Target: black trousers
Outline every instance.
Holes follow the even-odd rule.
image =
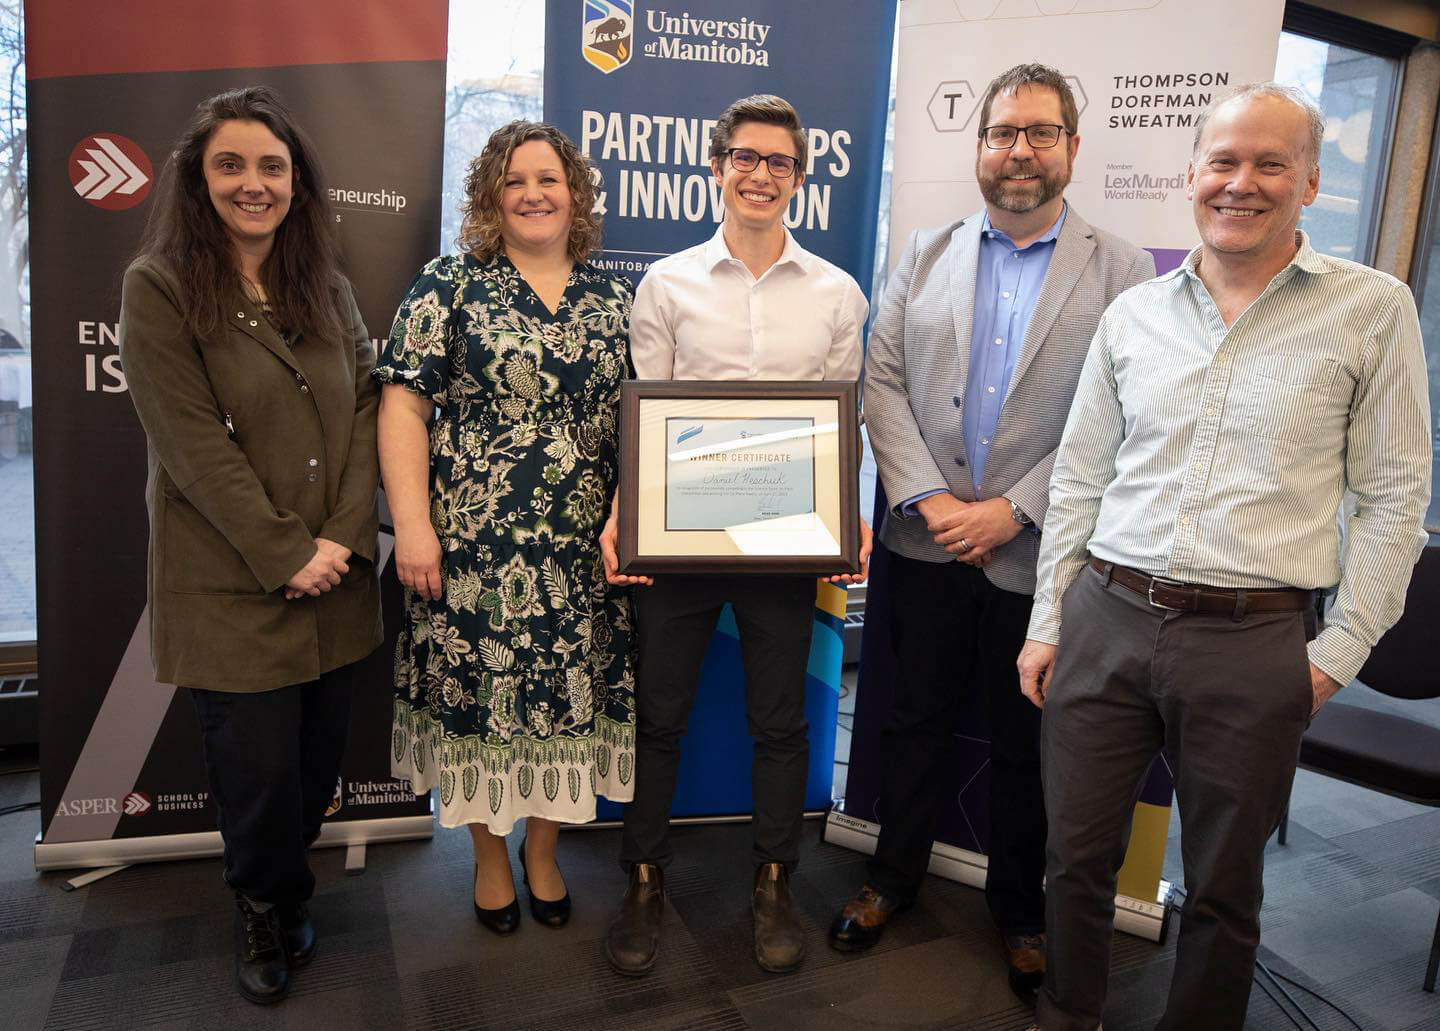
[[[881,736],[883,774],[880,810],[882,825],[874,857],[869,864],[869,882],[884,893],[911,901],[926,871],[939,813],[946,802],[947,769],[967,692],[983,692],[990,730],[990,816],[986,898],[994,923],[1005,934],[1035,934],[1045,929],[1044,877],[1046,821],[1039,753],[1040,711],[1021,695],[1015,662],[1024,641],[1033,598],[995,587],[980,569],[959,562],[929,563],[891,553],[891,631],[898,662],[893,706]]]
[[[307,850],[319,834],[324,814],[335,793],[348,729],[350,700],[358,664],[325,673],[316,681],[255,693],[224,692],[195,689],[190,691],[201,725],[208,776],[224,846],[224,878],[233,890],[256,902],[279,904],[301,903],[313,895],[314,877],[307,863]]]
[[[636,695],[637,734],[635,795],[625,812],[621,862],[626,867],[639,862],[667,865],[674,856],[669,837],[669,820],[680,757],[680,740],[686,731],[706,650],[723,605],[729,601],[735,613],[744,669],[748,728],[753,741],[753,858],[757,865],[779,861],[792,869],[797,862],[808,768],[808,727],[805,717],[805,679],[812,633],[816,580],[808,576],[726,575],[657,576],[653,585],[634,589],[640,645]]]
[[[1160,609],[1086,565],[1063,599],[1061,639],[1044,710],[1042,740],[1045,789],[1049,806],[1048,868],[1049,938],[1047,977],[1036,1012],[1044,1031],[1091,1031],[1101,1019],[1109,969],[1116,883],[1141,782],[1155,755],[1163,750],[1174,774],[1186,892],[1173,976],[1160,1031],[1238,1031],[1244,1024],[1259,939],[1265,845],[1286,806],[1313,699],[1306,646],[1315,629],[1314,611],[1205,616]]]

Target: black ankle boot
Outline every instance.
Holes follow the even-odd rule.
[[[307,907],[303,902],[289,905],[279,905],[275,906],[282,935],[282,942],[287,962],[292,969],[304,966],[314,959],[317,946],[317,938],[314,926],[309,916]]]
[[[625,975],[642,975],[655,965],[658,954],[661,924],[664,910],[664,886],[663,871],[658,865],[638,863],[631,866],[629,882],[620,910],[610,927],[606,937],[605,954],[613,969]]]
[[[763,864],[755,873],[752,908],[754,922],[754,951],[759,966],[768,972],[785,973],[798,968],[806,949],[805,930],[792,896],[787,867],[781,863]]]
[[[236,895],[237,913],[235,927],[235,959],[237,982],[240,993],[251,1002],[265,1004],[277,1002],[285,996],[289,986],[288,971],[276,906],[259,913],[243,896]]]

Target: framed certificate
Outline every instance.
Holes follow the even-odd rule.
[[[619,571],[633,576],[669,572],[755,572],[827,575],[859,572],[858,485],[858,422],[855,383],[848,381],[775,382],[642,380],[623,383],[621,394],[619,520]]]

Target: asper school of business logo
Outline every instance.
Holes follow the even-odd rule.
[[[137,791],[132,791],[123,800],[122,807],[126,816],[137,816],[148,812],[152,806],[151,799],[144,793]]]
[[[586,61],[607,75],[626,65],[632,56],[634,37],[634,0],[581,0],[583,7],[581,49]]]
[[[93,206],[110,211],[126,210],[139,204],[149,195],[153,181],[153,168],[147,154],[134,141],[114,133],[97,133],[82,139],[73,149],[69,157],[68,168],[71,183],[77,194]]]

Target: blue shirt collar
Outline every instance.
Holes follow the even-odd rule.
[[[1068,211],[1068,202],[1064,202],[1060,213],[1056,220],[1047,231],[1026,247],[1057,241]],[[993,234],[993,238],[997,238],[1004,241],[1008,246],[1015,247],[1014,242],[1003,230],[993,227],[986,208],[981,227],[982,238],[988,234]]]

